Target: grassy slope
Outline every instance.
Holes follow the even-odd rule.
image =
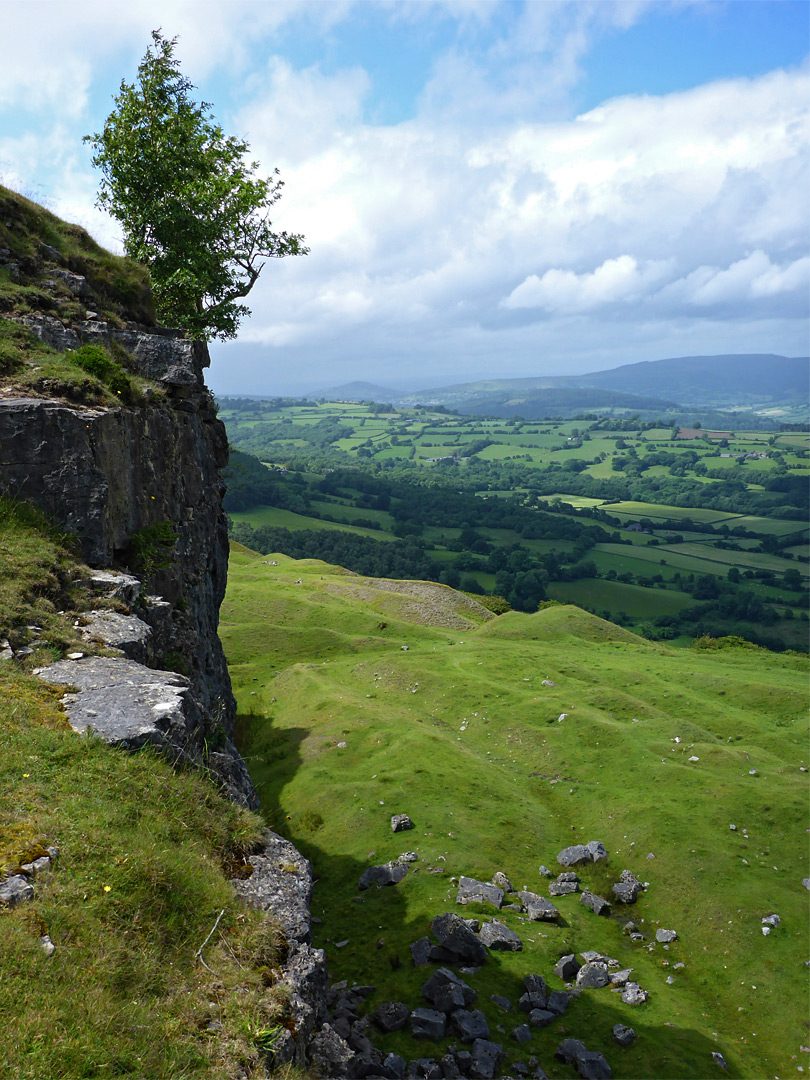
[[[562,1021],[536,1034],[512,1059],[536,1053],[552,1077],[571,1075],[552,1056],[563,1030],[605,1050],[617,1076],[695,1078],[713,1074],[710,1050],[721,1049],[736,1077],[785,1076],[806,1040],[806,838],[806,728],[799,718],[806,692],[806,660],[754,650],[678,651],[653,644],[569,606],[456,626],[453,591],[437,593],[427,608],[324,564],[275,556],[278,566],[237,548],[233,554],[222,631],[243,716],[243,744],[268,817],[313,859],[316,872],[317,943],[326,946],[333,975],[378,985],[370,1004],[391,998],[417,1003],[426,972],[411,967],[407,944],[426,933],[431,916],[455,908],[450,875],[463,873],[485,879],[501,868],[520,886],[545,892],[537,865],[552,865],[565,844],[600,837],[611,852],[610,870],[593,867],[581,876],[602,895],[626,866],[651,883],[636,907],[599,920],[573,898],[561,899],[562,925],[525,924],[512,912],[503,917],[525,939],[523,954],[494,954],[473,981],[496,1038],[511,1044],[494,1026],[514,1027],[523,1014],[500,1015],[488,999],[495,990],[518,997],[518,978],[530,970],[548,974],[560,953],[601,948],[627,965],[652,995],[648,1007],[634,1010],[606,990],[583,993]],[[394,889],[372,890],[354,902],[361,870],[409,849],[419,853],[419,870]],[[669,949],[633,947],[619,927],[630,916],[650,934],[657,924],[679,930],[680,941]],[[379,1043],[417,1057],[437,1049],[399,1032]],[[628,1051],[615,1046],[609,1028],[619,1020],[632,1024],[640,1036]],[[416,830],[395,837],[389,829],[391,813],[410,812]],[[763,938],[759,919],[775,910],[784,920],[778,930]]]
[[[0,912],[0,1026],[0,1073],[4,1078],[153,1077],[221,1077],[266,1075],[259,1050],[280,1027],[282,1004],[265,974],[279,960],[275,927],[237,904],[224,867],[237,868],[244,852],[261,836],[261,821],[224,800],[202,776],[179,775],[150,752],[130,756],[90,737],[79,737],[70,727],[59,704],[63,688],[54,693],[29,671],[75,648],[87,650],[72,624],[97,600],[81,587],[87,575],[64,537],[29,505],[0,497],[0,635],[18,648],[31,639],[35,651],[24,663],[0,660],[0,877],[43,854],[49,844],[59,848],[58,866],[35,881],[34,902]],[[195,954],[222,909],[224,917],[204,956],[215,975],[195,963]],[[47,958],[38,939],[48,932],[57,950]],[[213,1019],[222,1024],[221,1033],[206,1030]]]

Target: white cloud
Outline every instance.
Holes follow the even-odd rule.
[[[752,302],[797,293],[801,304],[805,309],[810,281],[810,257],[805,256],[783,264],[774,264],[763,250],[757,250],[724,269],[716,266],[702,265],[684,277],[672,283],[660,293],[660,298],[702,308],[742,305],[749,309]]]
[[[541,277],[530,275],[500,304],[505,308],[542,308],[548,311],[569,312],[586,311],[606,304],[636,300],[652,285],[660,281],[672,266],[671,261],[653,261],[641,266],[634,257],[625,254],[615,258],[606,260],[592,272],[579,274],[569,270],[549,269]]]

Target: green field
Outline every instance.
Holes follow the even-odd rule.
[[[295,841],[316,870],[314,944],[326,949],[331,977],[375,986],[367,1008],[387,999],[418,1005],[427,970],[412,967],[408,945],[428,932],[432,916],[456,909],[453,877],[463,873],[486,881],[500,869],[519,887],[547,891],[537,865],[556,866],[556,852],[569,843],[601,838],[610,852],[609,864],[579,871],[585,885],[604,896],[625,866],[650,884],[635,906],[598,919],[573,896],[560,898],[561,923],[528,923],[512,910],[498,914],[523,939],[522,953],[492,953],[479,972],[466,976],[509,1062],[535,1054],[552,1079],[572,1076],[552,1055],[564,1032],[605,1053],[615,1076],[689,1080],[715,1075],[710,1052],[722,1052],[732,1078],[794,1075],[806,1015],[808,936],[805,889],[807,784],[806,659],[753,649],[685,650],[655,645],[568,605],[491,619],[453,591],[421,582],[378,582],[346,575],[322,563],[264,558],[235,550],[221,628],[241,712],[240,744],[248,759],[270,824]],[[563,985],[550,972],[559,954],[594,948],[616,958],[651,995],[647,1005],[634,1009],[606,990],[587,990],[572,1003],[562,1021],[534,1031],[530,1043],[518,1048],[507,1035],[523,1014],[503,1015],[489,999],[494,992],[516,999],[523,974],[539,971],[555,989]],[[409,849],[419,857],[400,886],[356,892],[364,868],[396,857]],[[374,1038],[376,1045],[411,1057],[440,1056],[445,1045],[413,1041],[406,1031]],[[674,946],[635,946],[620,927],[631,916],[649,941],[658,925],[679,931]],[[615,1044],[610,1030],[617,1021],[633,1025],[639,1037],[626,1051]],[[389,816],[409,812],[416,829],[394,836]],[[783,921],[767,938],[761,932],[761,919],[775,910]],[[488,918],[491,908],[463,912]]]
[[[601,579],[580,579],[573,582],[554,582],[549,587],[549,598],[565,603],[576,604],[588,610],[601,613],[605,611],[614,612],[623,611],[631,617],[648,618],[660,615],[678,613],[695,602],[687,593],[665,589],[655,590],[621,582]]]
[[[307,529],[344,530],[359,535],[383,541],[392,539],[391,534],[354,525],[328,521],[321,518],[306,516],[276,507],[265,507],[247,512],[234,512],[230,515],[234,521],[247,521],[258,526],[266,525],[285,528],[295,531]]]

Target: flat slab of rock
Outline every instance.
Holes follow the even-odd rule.
[[[482,964],[486,958],[487,952],[486,947],[460,916],[450,912],[435,917],[431,924],[433,931],[441,946],[460,961],[476,964]]]
[[[87,612],[82,617],[83,624],[79,628],[79,632],[86,641],[101,644],[111,649],[118,649],[129,659],[142,663],[147,663],[150,657],[150,645],[153,632],[151,626],[136,616],[101,609]]]
[[[502,907],[504,899],[504,890],[493,884],[483,882],[464,876],[460,876],[456,903],[465,905],[474,902],[490,904],[498,909]]]
[[[518,894],[521,900],[531,921],[549,921],[559,918],[559,911],[549,899],[529,891],[522,891]]]
[[[518,934],[501,922],[493,919],[482,925],[479,936],[481,941],[491,950],[514,951],[521,951],[524,945]]]
[[[361,876],[357,887],[362,891],[367,889],[374,885],[379,886],[391,886],[399,883],[408,874],[408,864],[393,861],[383,865],[373,866],[366,869]]]
[[[189,689],[188,679],[177,673],[152,669],[130,660],[100,657],[88,657],[78,660],[63,660],[35,672],[45,682],[78,687],[79,693],[66,693],[63,704],[71,726],[81,734],[90,728],[107,742],[133,750],[150,743],[160,746],[170,743],[185,744],[187,740],[187,722],[184,709],[184,699]]]

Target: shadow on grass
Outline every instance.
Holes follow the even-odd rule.
[[[502,919],[526,941],[542,935],[541,924],[526,922],[513,912],[500,912],[480,903],[457,909],[449,875],[466,872],[463,867],[414,864],[400,885],[358,891],[358,881],[369,865],[388,861],[392,854],[370,852],[367,861],[332,853],[319,843],[319,830],[330,813],[329,790],[320,792],[304,815],[286,815],[281,795],[302,764],[300,746],[309,733],[303,728],[274,729],[269,717],[238,716],[235,741],[247,761],[268,826],[292,841],[311,863],[316,881],[312,905],[314,945],[325,949],[331,980],[376,987],[367,999],[366,1014],[383,1001],[404,1001],[410,1008],[429,1007],[421,988],[439,964],[414,967],[409,944],[431,933],[430,918],[414,910],[432,902],[431,916],[455,909],[467,917]],[[645,987],[658,1004],[654,1014],[649,1005],[627,1010],[608,988],[584,991],[572,999],[565,1014],[545,1028],[531,1029],[530,1041],[518,1044],[512,1032],[528,1019],[518,1007],[525,974],[542,974],[552,991],[565,985],[551,973],[558,956],[528,948],[521,952],[489,952],[486,963],[476,972],[461,975],[478,994],[472,1007],[485,1012],[492,1039],[504,1047],[501,1076],[509,1076],[512,1064],[536,1058],[551,1078],[575,1077],[576,1069],[555,1060],[554,1053],[563,1038],[577,1038],[590,1050],[605,1054],[615,1076],[662,1080],[699,1080],[713,1076],[742,1077],[752,1074],[740,1056],[703,1033],[667,1022],[652,1022],[667,994],[683,993],[665,983],[665,969],[654,985],[645,977]],[[407,1059],[441,1057],[454,1045],[461,1049],[460,1039],[449,1022],[447,1037],[439,1043],[413,1039],[409,1029],[386,1035],[371,1025],[368,1035],[384,1053],[397,1052]],[[619,1046],[611,1033],[615,1024],[631,1025],[638,1036],[628,1048]],[[512,1007],[506,1012],[491,1000],[492,994],[509,998]],[[726,1073],[712,1060],[712,1051],[720,1051],[729,1065]],[[395,835],[403,852],[409,848],[409,832]],[[558,926],[571,926],[561,915]],[[600,865],[601,877],[612,872]]]

